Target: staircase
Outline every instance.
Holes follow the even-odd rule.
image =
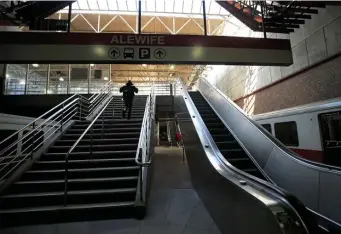
[[[75,142],[89,125],[91,121],[76,121],[33,165],[29,170],[24,173],[20,180],[11,185],[6,192],[0,199],[0,226],[7,226],[28,224],[86,220],[123,217],[131,217],[135,215],[136,194],[140,167],[136,165],[135,160],[146,102],[146,96],[135,96],[131,120],[126,120],[121,118],[122,101],[116,96],[93,125],[93,130],[89,130],[70,155],[69,157],[67,205],[64,198],[65,181],[65,156]]]
[[[175,123],[176,122],[172,121],[167,122],[170,124],[168,125],[171,139],[171,146],[175,147],[177,146],[176,137],[176,128]]]
[[[239,169],[243,171],[264,180],[264,177],[244,150],[225,126],[223,123],[200,93],[201,92],[188,92],[199,113],[217,146],[221,153],[230,164]]]
[[[263,30],[263,23],[266,32],[273,33],[287,33],[294,32],[294,29],[299,28],[301,24],[304,24],[306,19],[311,19],[313,14],[318,14],[319,10],[324,8],[328,5],[332,6],[335,5],[341,5],[340,1],[267,1],[239,1],[225,0],[227,1],[215,0],[219,5],[228,11],[252,30],[262,32]],[[262,19],[262,11],[264,16]]]

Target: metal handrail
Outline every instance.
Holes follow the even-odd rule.
[[[58,131],[63,131],[63,127],[68,124],[70,120],[71,120],[79,114],[79,119],[84,118],[84,110],[82,113],[82,107],[91,105],[91,111],[85,114],[85,118],[88,118],[93,112],[107,97],[111,95],[112,82],[108,82],[101,89],[101,94],[92,99],[92,103],[86,98],[78,94],[73,95],[35,119],[25,126],[0,142],[0,146],[4,145],[3,149],[1,149],[0,154],[4,157],[0,157],[0,181],[7,177],[11,173],[23,162],[29,158],[33,159],[34,152],[40,147]],[[13,142],[9,141],[15,137],[19,137]],[[41,133],[43,134],[41,136],[37,135]],[[28,130],[28,133],[23,133]]]
[[[154,99],[154,84],[152,87],[151,93],[148,97],[146,104],[146,107],[144,113],[142,125],[140,133],[139,144],[138,142],[137,153],[135,159],[136,164],[143,167],[148,166],[152,163],[151,162],[150,160],[147,162],[140,161],[139,158],[142,158],[142,155],[139,155],[142,153],[141,150],[143,147],[143,142],[144,132],[146,132],[146,137],[148,136],[147,132],[153,119],[153,112],[152,108],[154,108],[155,104],[153,101]]]
[[[62,107],[61,109],[54,113],[46,119],[38,118],[29,125],[27,126],[32,126],[28,133],[24,135],[16,141],[12,143],[0,152],[2,155],[7,154],[0,158],[0,162],[8,160],[0,169],[0,173],[4,171],[4,175],[1,175],[0,180],[2,180],[15,170],[19,165],[29,157],[33,159],[34,152],[50,138],[52,137],[54,133],[58,131],[62,131],[63,127],[76,115],[78,109],[77,104],[80,98],[77,96],[73,96],[72,95],[73,99],[68,99],[62,103],[57,107]],[[37,126],[37,120],[44,121]],[[37,138],[38,133],[43,133],[43,135]],[[17,132],[17,134],[21,131],[25,131],[25,127]],[[25,147],[19,148],[20,144]],[[53,128],[52,133],[48,134]],[[40,143],[39,140],[44,137]],[[11,164],[15,162],[15,166]],[[48,111],[49,114],[53,111]],[[53,110],[57,110],[54,107]],[[10,169],[9,167],[12,165]],[[43,136],[48,135],[45,137]]]
[[[113,99],[113,97],[111,97],[104,107],[102,109],[93,120],[90,124],[85,130],[82,134],[72,146],[65,156],[65,179],[64,184],[65,182],[64,197],[64,205],[67,205],[67,193],[68,189],[67,185],[68,181],[68,166],[69,156],[73,151],[86,134],[91,128],[90,153],[91,155],[92,153],[92,136],[93,126],[94,124],[98,119],[110,103]],[[102,116],[102,131],[104,127],[103,115]],[[103,135],[103,130],[102,133]]]
[[[97,96],[101,93],[102,93],[102,90],[108,87],[111,87],[113,83],[114,82],[110,81],[108,82],[100,88],[98,93],[95,93],[89,97],[88,101],[89,99],[89,103],[90,102]]]

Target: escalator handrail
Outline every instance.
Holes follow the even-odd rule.
[[[231,100],[223,93],[218,89],[208,82],[205,78],[200,79],[203,81],[213,89],[225,99],[237,110],[244,115],[245,118],[251,123],[258,128],[258,130],[272,142],[282,151],[284,152],[290,157],[301,164],[305,165],[312,168],[321,170],[322,171],[326,171],[332,173],[332,172],[341,173],[341,167],[340,167],[329,165],[324,164],[308,160],[298,156],[298,155],[291,151],[287,149],[284,145],[271,135],[265,130],[260,127],[256,122],[249,117],[247,113],[243,110],[235,103]]]
[[[258,130],[272,142],[283,152],[290,156],[288,157],[294,160],[304,166],[307,166],[313,169],[318,169],[319,171],[331,173],[336,174],[340,174],[339,170],[341,169],[341,168],[326,165],[317,163],[312,163],[311,161],[307,160],[301,158],[293,152],[289,150],[280,142],[275,138],[268,132],[257,124],[254,120],[250,119],[248,115],[236,104],[232,101],[224,94],[218,89],[212,85],[205,79],[200,79],[203,81],[213,89],[225,99],[237,110],[244,115],[245,118],[252,124],[257,127]],[[308,210],[318,218],[322,219],[329,224],[337,228],[337,229],[341,229],[341,225],[327,217],[307,207],[305,208]],[[280,192],[282,190],[283,195],[288,196],[288,200],[297,201],[301,204],[301,203],[297,198],[286,191],[281,189],[281,188],[277,186],[271,188],[274,188]],[[223,121],[222,121],[225,125],[227,124]],[[216,110],[212,107],[216,111]]]
[[[255,188],[264,190],[268,193],[270,193],[278,199],[286,203],[296,214],[300,218],[303,225],[307,233],[309,233],[308,229],[303,221],[301,216],[304,215],[304,220],[310,220],[309,214],[301,214],[305,212],[306,208],[297,198],[286,191],[273,184],[270,183],[253,176],[238,169],[231,165],[223,156],[214,141],[206,126],[203,122],[203,120],[199,117],[201,124],[200,122],[201,127],[211,147],[215,153],[217,159],[222,162],[225,166],[237,174],[245,178],[249,181],[251,181],[251,186]],[[197,116],[200,116],[200,115],[196,107],[188,93],[185,87],[183,85],[183,91],[186,97],[191,103],[193,109]]]

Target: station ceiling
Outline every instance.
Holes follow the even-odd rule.
[[[71,29],[72,32],[111,33],[137,33],[138,29],[137,17],[138,15],[138,0],[79,0],[72,4]],[[204,35],[204,24],[202,12],[202,0],[147,0],[142,2],[142,33],[150,34],[193,35]],[[176,78],[181,78],[186,81],[191,81],[198,74],[196,70],[204,66],[186,65],[140,65],[112,64],[111,69],[111,79],[119,81],[131,79],[135,82],[154,81],[163,81],[172,80]],[[221,35],[229,22],[231,14],[214,1],[206,1],[207,23],[207,28],[208,35]],[[68,6],[66,8],[51,16],[51,18],[58,19],[67,19],[68,15]],[[230,31],[236,30],[235,25]]]

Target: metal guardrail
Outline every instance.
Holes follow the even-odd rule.
[[[100,91],[99,93],[92,95],[89,99],[77,94],[73,95],[64,101],[43,114],[19,130],[9,136],[0,142],[0,181],[2,181],[9,177],[17,168],[29,159],[33,159],[34,152],[36,152],[49,139],[57,132],[63,130],[66,125],[76,118],[81,119],[89,117],[106,98],[111,95],[111,89],[112,83],[108,82]]]
[[[142,124],[139,141],[136,154],[135,161],[138,166],[140,166],[139,175],[139,196],[138,200],[145,203],[146,184],[147,178],[147,174],[145,171],[145,167],[149,167],[151,165],[151,161],[149,158],[150,154],[149,149],[150,151],[150,145],[152,130],[152,124],[154,120],[155,112],[155,99],[154,86],[152,86],[150,95],[148,96]]]
[[[72,146],[65,156],[65,167],[64,192],[64,206],[67,205],[68,183],[68,167],[69,157],[70,155],[90,129],[91,129],[90,136],[90,155],[92,155],[93,139],[93,126],[104,111],[113,99],[113,97],[111,97],[104,107],[102,109],[93,120],[90,124],[85,130],[82,134]],[[104,115],[102,115],[102,136],[103,138],[104,122]]]

